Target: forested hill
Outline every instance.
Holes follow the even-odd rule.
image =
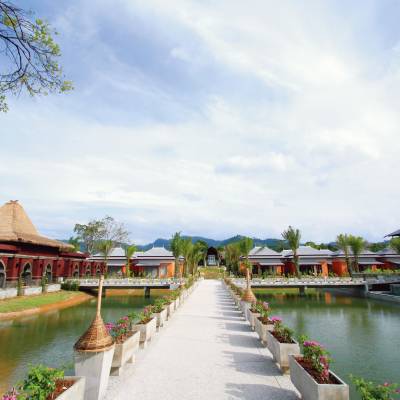
[[[220,240],[198,236],[191,237],[193,242],[202,241],[206,242],[208,246],[218,247],[220,246],[224,246],[231,243],[239,241],[244,236],[238,235],[226,239]],[[283,242],[278,239],[271,239],[273,238],[265,239],[253,238],[254,245],[259,246],[263,246],[274,247],[281,244]],[[144,250],[154,247],[164,247],[168,248],[170,243],[170,239],[158,238],[154,242],[141,246],[137,246]],[[183,238],[187,238],[189,236],[182,236]]]

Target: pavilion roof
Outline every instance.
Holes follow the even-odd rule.
[[[397,230],[391,233],[386,235],[385,237],[389,237],[400,236],[400,229]]]
[[[28,243],[45,246],[55,247],[61,250],[68,251],[73,249],[73,246],[64,243],[56,240],[50,239],[40,235],[23,208],[17,201],[9,201],[0,208],[0,242],[17,242]]]

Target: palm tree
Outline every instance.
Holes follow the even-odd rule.
[[[348,243],[350,247],[352,254],[354,258],[354,268],[356,272],[359,272],[359,257],[362,252],[365,248],[366,244],[365,240],[362,237],[350,235],[348,237]]]
[[[392,238],[390,242],[390,247],[398,254],[400,254],[400,237],[395,237],[397,238]]]
[[[190,268],[190,273],[194,276],[197,272],[197,266],[200,260],[203,258],[204,250],[202,245],[198,243],[197,243],[193,245],[192,244],[190,252],[188,255],[188,264]]]
[[[192,242],[191,238],[186,238],[181,240],[181,252],[184,258],[184,275],[186,278],[188,271],[188,267],[190,255],[192,251],[194,246]]]
[[[347,269],[350,275],[352,275],[352,271],[353,272],[350,260],[350,255],[349,248],[350,250],[349,243],[349,235],[345,234],[339,234],[336,239],[336,243],[338,248],[343,251],[345,258]]]
[[[237,274],[239,270],[240,255],[239,242],[235,242],[229,244],[225,246],[225,258],[227,266],[234,274]]]
[[[136,251],[137,250],[137,246],[134,244],[131,245],[126,247],[125,249],[126,267],[126,273],[127,277],[130,277],[131,273],[130,268],[130,263],[131,259]]]
[[[170,244],[171,250],[175,259],[175,274],[174,272],[175,278],[181,277],[180,276],[180,270],[179,259],[182,254],[182,240],[181,234],[180,232],[176,232],[173,236]]]
[[[294,229],[293,227],[289,226],[287,230],[286,230],[282,233],[282,237],[286,240],[289,246],[293,253],[293,259],[295,267],[295,270],[296,276],[299,276],[299,268],[298,249],[300,245],[301,235],[299,229]]]
[[[203,265],[205,268],[206,264],[206,260],[208,248],[208,244],[204,240],[200,240],[196,242],[196,246],[197,244],[201,250],[203,255],[202,260],[203,258]]]
[[[103,240],[98,243],[97,247],[100,254],[103,255],[105,264],[105,274],[109,273],[108,272],[108,260],[109,256],[114,248],[115,244],[112,240]]]

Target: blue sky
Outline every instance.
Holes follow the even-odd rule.
[[[58,30],[64,70],[76,87],[72,94],[33,99],[24,96],[9,98],[10,112],[0,116],[0,200],[19,199],[43,234],[59,238],[70,236],[74,224],[109,214],[127,224],[134,242],[143,243],[160,236],[169,237],[176,229],[188,234],[225,238],[236,233],[259,237],[277,237],[290,224],[301,229],[305,240],[328,241],[341,232],[359,234],[371,240],[381,240],[384,234],[400,227],[399,194],[400,115],[398,109],[400,98],[400,3],[396,1],[279,1],[257,1],[119,0],[112,2],[101,0],[41,1],[18,1],[49,21]]]

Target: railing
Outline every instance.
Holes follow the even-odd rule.
[[[141,286],[145,287],[148,286],[162,286],[179,285],[185,283],[185,279],[165,278],[167,279],[147,278],[111,278],[104,280],[104,287],[111,286],[129,287],[130,286]],[[97,286],[100,280],[96,278],[85,278],[77,279],[69,278],[65,281],[72,281],[79,282],[79,286]]]

